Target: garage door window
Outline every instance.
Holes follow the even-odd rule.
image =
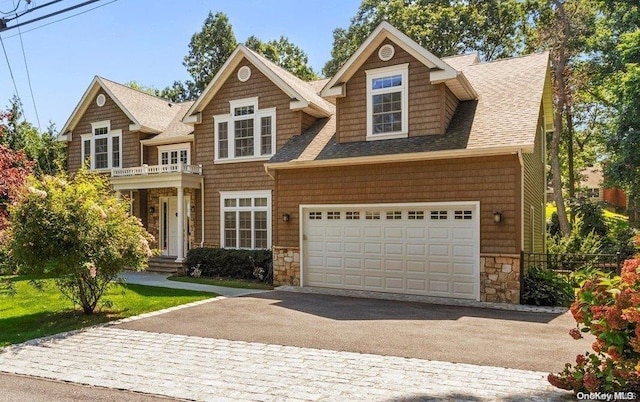
[[[270,248],[270,234],[271,230],[270,213],[270,192],[263,192],[251,194],[250,193],[221,193],[221,201],[222,209],[221,213],[223,225],[221,234],[222,246],[226,248],[255,249],[266,249]]]
[[[467,210],[459,211],[461,210],[456,210],[454,214],[454,219],[459,220],[470,220],[473,218],[471,210]]]
[[[447,211],[431,211],[430,215],[430,219],[433,220],[446,220],[447,218]]]

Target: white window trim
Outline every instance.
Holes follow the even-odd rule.
[[[267,249],[271,250],[272,244],[272,197],[271,190],[258,190],[256,191],[220,191],[220,216],[219,220],[220,232],[220,247],[227,248],[225,244],[225,230],[224,213],[228,211],[267,211]],[[267,207],[241,207],[237,205],[234,207],[225,207],[224,199],[237,199],[241,198],[267,198]],[[236,217],[236,239],[238,246],[240,239],[238,220]],[[255,236],[254,219],[252,219],[252,246],[255,246]],[[235,249],[240,249],[240,247],[235,247]]]
[[[85,134],[81,135],[81,159],[83,164],[87,157],[91,156],[90,166],[90,170],[101,171],[108,171],[114,168],[121,168],[123,164],[123,152],[122,131],[121,129],[115,130],[111,130],[110,125],[110,120],[105,120],[91,123],[92,130],[90,134]],[[108,158],[107,163],[107,167],[99,169],[95,168],[95,140],[96,138],[100,139],[105,138],[107,139],[107,154]],[[119,137],[119,166],[113,166],[113,137]],[[96,137],[94,134],[96,129],[107,127],[107,134]],[[86,140],[90,140],[90,155],[86,155],[84,145]]]
[[[177,151],[181,151],[186,150],[187,152],[187,165],[191,165],[190,144],[188,143],[182,143],[178,144],[174,144],[168,145],[158,146],[158,165],[161,165],[161,156],[163,152]],[[179,159],[179,154],[178,157]]]
[[[230,110],[228,114],[214,115],[214,163],[218,164],[227,163],[233,163],[255,161],[262,161],[270,159],[275,152],[276,142],[276,108],[258,109],[258,97],[248,98],[230,101]],[[254,156],[235,157],[235,136],[234,121],[239,120],[244,120],[252,117],[254,120]],[[261,153],[261,117],[271,117],[271,153],[263,155]],[[220,158],[218,153],[219,135],[219,124],[227,122],[227,132],[228,156],[225,158]],[[254,115],[234,116],[233,113],[234,109],[242,106],[254,106]]]
[[[408,93],[409,89],[408,74],[408,63],[374,69],[365,71],[366,75],[367,117],[367,140],[378,140],[398,138],[406,138],[408,135],[408,116],[409,110]],[[401,92],[401,112],[402,120],[401,124],[402,128],[401,131],[381,134],[373,134],[373,114],[372,95],[391,92],[397,92],[399,89]],[[373,79],[386,77],[392,75],[396,75],[400,74],[402,78],[402,85],[398,87],[386,88],[379,90],[373,90],[372,85]]]

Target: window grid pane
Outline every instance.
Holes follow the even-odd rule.
[[[218,124],[218,158],[228,158],[228,122],[223,122]]]
[[[272,153],[272,120],[271,116],[266,117],[261,117],[261,155],[268,155]]]
[[[253,156],[254,152],[254,146],[253,129],[254,119],[248,119],[244,120],[234,121],[235,133],[235,157],[249,156]]]
[[[104,135],[108,134],[108,128],[106,127],[99,127],[94,130],[94,135]]]
[[[112,137],[112,167],[119,167],[120,165],[120,137],[114,136],[116,137]]]
[[[187,150],[180,150],[180,162],[184,164],[187,164],[188,162],[188,154]]]
[[[170,163],[173,164],[177,164],[178,162],[178,152],[176,151],[170,151]]]
[[[168,152],[162,152],[161,155],[161,165],[168,165],[169,163],[169,156]]]
[[[267,211],[256,211],[254,214],[254,220],[255,242],[255,248],[262,249],[267,249],[267,235],[268,231],[267,224]]]
[[[378,78],[372,80],[372,89],[376,90],[381,89],[402,86],[402,75],[398,74],[393,76]]]
[[[91,140],[85,140],[84,143],[84,158],[86,162],[86,159],[90,158],[91,154]]]
[[[224,216],[225,218],[225,240],[224,247],[236,248],[236,214],[235,210],[230,212],[225,212]]]
[[[392,92],[394,93],[377,94],[372,96],[373,114],[373,133],[376,134],[402,131],[402,111],[401,92]]]
[[[239,248],[252,248],[252,217],[251,219],[252,211],[240,211],[239,214],[239,223],[240,241]]]
[[[246,106],[238,107],[234,108],[234,116],[239,116],[250,115],[254,114],[254,106],[252,105],[248,105],[250,106]]]
[[[106,138],[95,139],[95,169],[103,169],[108,167],[108,139]]]

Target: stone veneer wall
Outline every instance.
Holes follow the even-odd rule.
[[[483,255],[480,259],[480,297],[481,301],[489,302],[520,303],[520,257],[513,255]],[[300,285],[300,248],[273,247],[273,256],[274,285]]]
[[[289,285],[300,286],[300,252],[299,248],[293,247],[289,248],[277,247],[273,247],[273,257],[274,285]]]
[[[155,241],[151,244],[152,248],[160,248],[158,241],[160,236],[159,227],[160,214],[161,214],[159,199],[161,197],[175,197],[178,191],[174,188],[162,188],[160,189],[149,189],[147,192],[147,206],[150,210],[152,206],[155,210],[154,214],[148,212],[148,220],[147,231],[154,236]],[[190,249],[196,246],[194,243],[195,233],[195,219],[199,219],[199,217],[194,216],[194,213],[190,211],[189,230],[190,235],[189,240],[189,247]],[[190,196],[190,205],[193,207],[196,201],[195,190],[189,189],[184,189],[184,194]]]
[[[520,304],[520,255],[482,255],[480,259],[480,285],[481,301],[492,302],[502,302]]]

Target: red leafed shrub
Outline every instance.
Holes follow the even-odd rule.
[[[33,162],[29,161],[23,152],[16,152],[0,144],[0,232],[5,228],[7,221],[7,207],[15,200],[18,190],[25,182],[27,178],[32,171],[33,166]]]
[[[640,259],[630,259],[625,262],[620,276],[612,276],[602,275],[585,282],[577,294],[576,299],[569,309],[577,323],[576,327],[569,332],[574,339],[579,339],[583,333],[589,332],[597,338],[591,347],[595,353],[588,352],[577,356],[575,365],[567,363],[564,370],[557,374],[549,374],[548,379],[553,386],[577,392],[591,392],[640,391]]]

